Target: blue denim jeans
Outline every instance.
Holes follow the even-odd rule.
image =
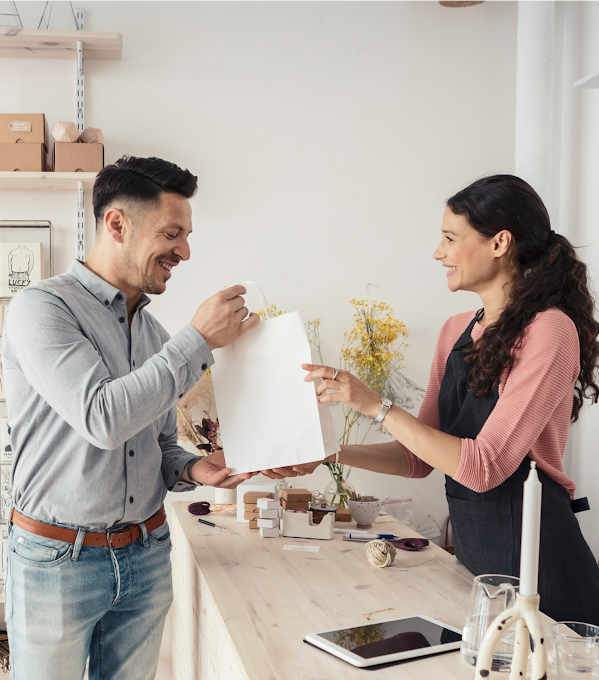
[[[89,656],[89,680],[154,680],[165,619],[172,601],[172,585],[170,559],[171,543],[167,521],[149,535],[142,524],[142,536],[138,541],[117,549],[82,545],[84,533],[81,529],[74,545],[38,536],[12,525],[9,532],[9,552],[6,577],[6,614],[10,648],[11,680],[82,680]]]

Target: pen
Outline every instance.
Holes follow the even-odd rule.
[[[220,529],[224,529],[224,527],[220,526],[208,521],[200,519],[197,520],[197,521],[202,524],[207,525],[211,527]]]
[[[395,539],[400,537],[390,534],[384,534],[356,533],[348,533],[343,536],[343,540],[364,541],[369,541],[377,539]]]

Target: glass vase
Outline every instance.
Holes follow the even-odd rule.
[[[328,467],[331,479],[326,486],[324,492],[326,500],[329,505],[336,505],[340,508],[344,508],[348,507],[348,492],[355,494],[355,490],[352,484],[348,480],[352,467],[345,468],[344,464],[334,468]]]

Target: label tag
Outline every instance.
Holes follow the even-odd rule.
[[[32,123],[27,121],[9,121],[9,130],[16,132],[32,132]]]
[[[438,525],[432,516],[428,514],[423,523],[416,528],[416,531],[426,538],[430,540],[440,537],[442,533]]]
[[[289,545],[284,545],[283,550],[291,551],[312,552],[318,552],[321,546],[299,545],[291,545],[287,544]]]

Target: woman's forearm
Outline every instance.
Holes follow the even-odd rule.
[[[406,476],[409,471],[409,464],[403,446],[397,442],[388,442],[384,443],[361,445],[342,445],[339,457],[339,462],[349,466],[369,470],[375,472],[402,476]],[[335,456],[328,457],[327,462],[334,462]]]

